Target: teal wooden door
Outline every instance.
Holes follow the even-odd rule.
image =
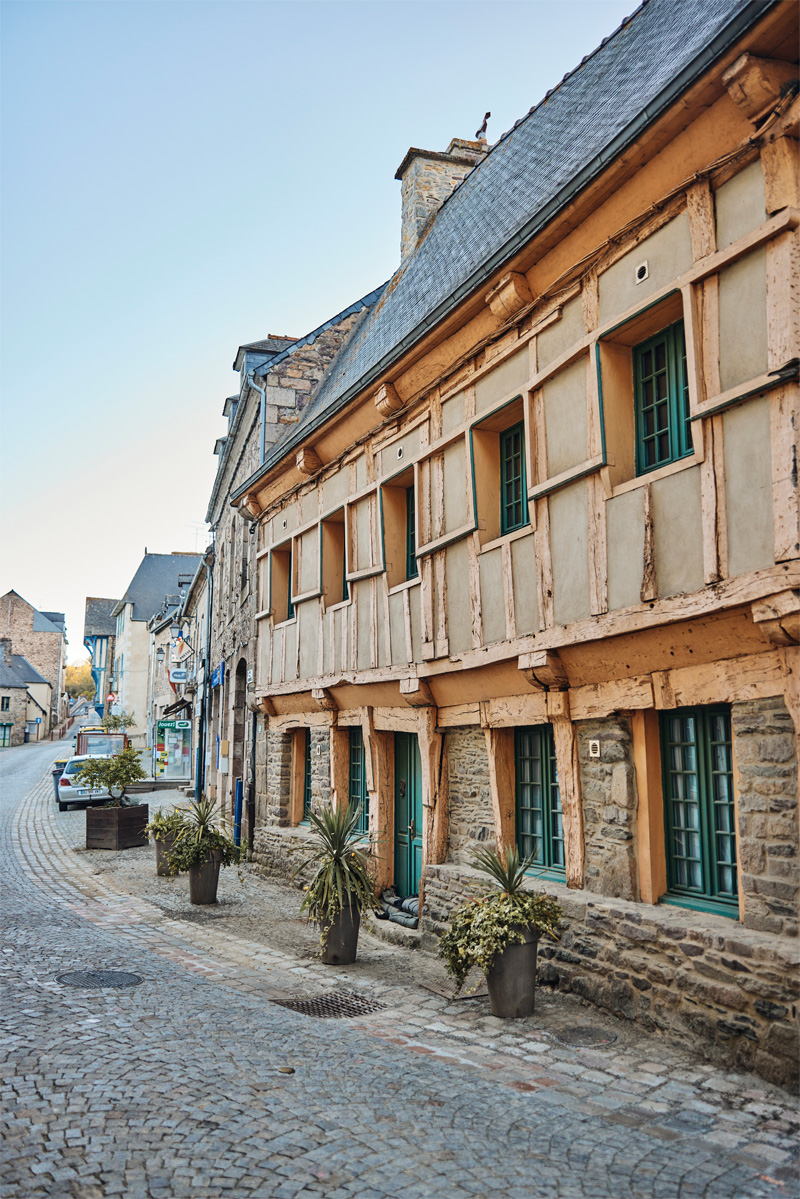
[[[395,733],[395,825],[394,848],[395,857],[394,884],[399,894],[404,897],[418,894],[422,863],[422,824],[423,818],[421,776],[421,760],[417,736],[413,734]]]

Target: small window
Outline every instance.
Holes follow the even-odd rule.
[[[0,710],[4,711],[8,711],[10,708],[10,696],[3,696],[0,700]]]
[[[295,614],[293,599],[293,560],[292,543],[288,542],[273,550],[271,554],[271,607],[275,622],[279,623],[293,618]]]
[[[690,423],[685,340],[683,321],[679,321],[633,348],[633,356],[636,432],[636,473],[640,475],[693,453]]]
[[[528,526],[529,522],[527,490],[526,437],[522,398],[520,397],[472,427],[471,432],[473,480],[480,544],[495,541],[500,537]]]
[[[501,536],[522,527],[528,523],[527,496],[524,442],[524,423],[520,422],[500,435],[501,505]]]
[[[381,488],[385,561],[389,588],[419,577],[416,553],[416,496],[413,471],[409,469]]]
[[[347,580],[347,561],[346,528],[344,510],[340,511],[322,521],[321,528],[322,582],[323,603],[326,608],[349,599],[349,590]]]
[[[738,916],[738,895],[730,713],[727,708],[697,707],[660,713],[661,743],[664,791],[668,893],[665,899],[686,906]]]
[[[521,857],[532,856],[536,865],[558,873],[564,873],[565,865],[562,814],[552,727],[548,725],[516,728],[514,746],[515,768],[516,832],[517,846]]]
[[[351,809],[359,811],[357,830],[364,836],[368,835],[369,829],[369,805],[366,778],[365,748],[361,728],[354,727],[349,729],[349,747],[350,751],[349,766],[349,783],[348,796]]]

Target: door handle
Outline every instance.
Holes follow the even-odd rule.
[[[410,839],[414,839],[416,835],[416,829],[415,822],[412,820],[408,826],[409,836],[410,834]]]

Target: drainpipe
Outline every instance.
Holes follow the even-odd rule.
[[[210,658],[211,648],[211,618],[213,591],[213,577],[214,551],[212,546],[205,557],[207,596],[205,662],[204,667],[203,690],[200,712],[200,727],[198,733],[198,759],[195,775],[195,799],[199,800],[204,792],[205,785],[206,751],[210,689],[209,685],[211,668]]]
[[[259,453],[259,465],[263,465],[265,460],[266,438],[266,432],[265,428],[266,420],[266,383],[262,386],[256,383],[255,369],[248,374],[248,379],[253,389],[259,392],[261,398],[260,403],[260,430]]]

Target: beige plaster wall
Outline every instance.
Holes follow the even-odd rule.
[[[500,402],[516,389],[521,387],[527,382],[529,375],[529,358],[527,346],[505,360],[494,369],[476,381],[476,411],[481,412]]]
[[[653,482],[652,487],[653,503],[654,553],[659,598],[700,589],[703,585],[702,533],[700,493],[700,467],[695,466]]]
[[[504,640],[506,635],[502,566],[502,555],[499,548],[480,555],[479,560],[482,618],[484,643],[489,644]]]
[[[298,540],[299,560],[299,579],[297,580],[298,594],[304,594],[308,592],[318,590],[320,585],[319,576],[320,565],[319,558],[319,527],[314,527],[301,536]]]
[[[549,476],[554,476],[585,461],[587,457],[587,413],[586,386],[587,358],[583,357],[547,381],[543,390],[546,422],[547,462]]]
[[[381,475],[392,475],[419,452],[419,427],[416,427],[380,451],[380,467]]]
[[[732,576],[771,566],[774,560],[770,432],[770,401],[767,395],[725,412],[723,419],[725,466],[725,488],[728,534],[728,552],[729,572]]]
[[[468,553],[466,540],[462,540],[447,547],[446,552],[447,612],[447,630],[450,652],[462,652],[472,647],[471,618],[468,578]]]
[[[511,547],[516,629],[518,636],[538,631],[539,626],[534,545],[534,537],[532,533],[512,542]]]
[[[718,249],[723,249],[762,224],[766,218],[763,171],[759,159],[747,166],[731,179],[718,188],[715,195],[716,232]]]
[[[723,391],[767,371],[766,267],[766,250],[762,247],[742,258],[720,273],[719,283],[720,333],[720,376]]]
[[[349,495],[349,469],[346,468],[337,472],[325,480],[322,485],[323,495],[323,508],[326,513],[341,507]]]
[[[318,601],[314,600],[297,605],[297,612],[298,619],[297,630],[299,638],[300,658],[300,672],[301,676],[309,677],[317,674],[318,634]]]
[[[643,489],[637,489],[612,498],[607,503],[608,585],[608,602],[611,611],[640,603],[643,572],[644,538],[644,514]]]
[[[469,514],[467,497],[468,475],[467,468],[466,445],[462,438],[445,448],[443,455],[444,471],[445,531],[450,532],[459,528],[467,523]]]
[[[442,403],[442,425],[443,433],[446,434],[459,427],[464,422],[464,397],[462,392]]]
[[[633,250],[620,259],[599,276],[599,315],[601,323],[637,305],[644,306],[648,297],[668,284],[693,264],[688,218],[685,211],[643,241]],[[641,283],[636,283],[636,268],[646,260],[650,276]]]
[[[553,493],[549,498],[551,543],[554,589],[554,611],[556,623],[563,624],[589,617],[590,611],[588,561],[588,529],[587,486],[584,479]]]
[[[585,332],[581,299],[579,297],[570,301],[563,306],[560,319],[537,335],[537,361],[538,369],[543,369],[565,352],[576,342],[582,338]]]

